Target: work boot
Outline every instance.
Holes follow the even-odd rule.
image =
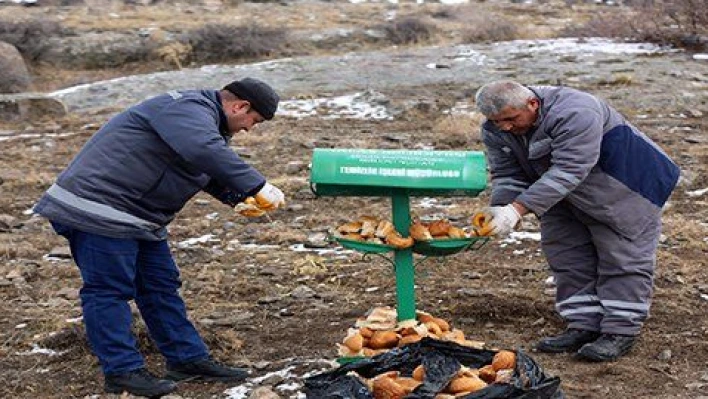
[[[548,337],[543,339],[537,343],[536,348],[539,351],[549,353],[553,353],[572,352],[576,351],[585,344],[595,341],[600,335],[600,332],[568,328],[562,334],[552,337]]]
[[[238,382],[245,380],[249,374],[248,370],[241,368],[236,368],[222,365],[210,358],[206,358],[190,362],[172,364],[168,364],[167,369],[166,378],[176,381],[191,380],[197,381]]]
[[[159,398],[176,390],[177,386],[173,381],[160,379],[148,372],[145,368],[142,368],[125,373],[115,374],[105,374],[105,393],[119,394],[126,392],[133,395]]]
[[[636,336],[632,336],[615,334],[602,334],[596,341],[583,345],[578,352],[579,357],[587,360],[599,362],[615,360],[629,352],[636,341]]]

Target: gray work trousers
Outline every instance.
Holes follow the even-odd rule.
[[[657,217],[639,236],[631,240],[619,234],[606,225],[600,223],[564,200],[552,208],[541,217],[542,248],[556,280],[556,309],[571,328],[594,331],[611,334],[638,335],[643,324],[648,316],[653,290],[653,279],[656,260],[656,251],[661,231],[661,216]]]

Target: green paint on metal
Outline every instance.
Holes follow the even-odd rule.
[[[394,257],[396,279],[397,301],[397,313],[399,321],[407,320],[416,318],[416,301],[414,287],[414,266],[412,248],[401,250],[395,250]],[[404,193],[400,193],[392,195],[392,214],[394,227],[405,237],[407,237],[411,221],[410,216],[410,205],[409,196]]]
[[[334,237],[334,240],[346,248],[356,250],[360,252],[369,253],[385,253],[394,251],[395,247],[383,244],[378,244],[369,242],[359,241],[351,239],[347,239],[339,237]]]
[[[355,356],[351,357],[340,357],[336,359],[337,363],[341,364],[339,365],[344,365],[364,360],[369,358],[363,356]]]
[[[469,238],[443,239],[437,239],[429,241],[422,241],[416,242],[413,248],[413,253],[429,256],[445,256],[472,249],[478,248],[484,245],[489,239],[489,237],[471,237]]]
[[[475,196],[486,188],[487,174],[484,152],[474,151],[425,151],[391,150],[341,149],[314,149],[310,177],[313,190],[317,195],[342,196],[391,196],[403,190],[408,196],[431,196],[435,195],[456,196]]]

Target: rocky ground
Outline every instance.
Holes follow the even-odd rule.
[[[278,87],[284,97],[281,116],[234,140],[234,149],[287,192],[288,206],[268,219],[245,219],[204,194],[197,195],[171,225],[170,240],[184,280],[183,292],[192,318],[218,360],[253,367],[253,378],[241,386],[182,384],[177,395],[186,398],[228,397],[245,398],[264,386],[283,397],[301,397],[302,377],[332,367],[337,344],[358,317],[376,306],[395,305],[395,281],[390,264],[378,258],[366,258],[325,241],[330,228],[367,213],[390,218],[390,202],[387,198],[315,197],[309,189],[309,165],[314,148],[351,148],[483,150],[476,133],[481,118],[472,111],[471,94],[487,80],[508,76],[531,84],[567,84],[607,98],[667,151],[682,167],[682,179],[666,210],[664,236],[660,245],[652,316],[632,354],[611,364],[586,364],[566,355],[547,355],[531,351],[535,341],[564,327],[553,311],[553,286],[548,282],[549,272],[539,248],[536,220],[527,216],[519,235],[510,240],[494,240],[480,250],[426,261],[416,268],[417,307],[446,319],[470,338],[486,342],[491,347],[525,349],[551,375],[561,377],[563,389],[570,398],[695,398],[708,396],[708,89],[708,63],[685,52],[592,40],[531,41],[466,45],[443,39],[433,45],[370,49],[345,54],[327,53],[248,64],[168,71],[59,91],[79,81],[121,76],[126,70],[77,71],[42,68],[57,79],[36,78],[38,88],[65,102],[72,112],[63,118],[1,123],[0,130],[0,340],[0,396],[28,398],[102,397],[102,378],[84,338],[78,294],[81,282],[64,241],[52,233],[46,221],[31,214],[31,206],[88,138],[114,111],[146,96],[172,88],[220,85],[238,76],[258,76]],[[486,203],[486,193],[477,198],[413,198],[412,211],[429,218],[447,217],[461,225]],[[301,8],[261,5],[273,21],[302,20],[319,9],[333,11],[329,3],[309,3]],[[514,15],[525,13],[528,21],[566,20],[566,8],[549,15],[541,5],[516,6]],[[151,369],[161,373],[164,363],[149,339],[141,321],[135,327]],[[356,21],[387,11],[380,3],[345,8]],[[194,16],[175,14],[175,20]]]

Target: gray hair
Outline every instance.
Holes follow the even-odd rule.
[[[512,80],[497,80],[489,83],[481,87],[477,92],[475,96],[476,106],[483,115],[487,116],[498,114],[504,108],[508,106],[515,108],[522,108],[526,105],[528,100],[537,97],[533,91],[519,83]]]

